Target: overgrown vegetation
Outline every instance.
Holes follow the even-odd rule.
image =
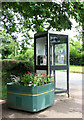
[[[7,95],[6,90],[6,84],[9,82],[11,82],[11,78],[10,75],[14,75],[19,76],[23,74],[27,71],[34,72],[34,67],[31,61],[30,62],[26,61],[20,61],[10,60],[12,61],[8,60],[3,60],[2,63],[2,98],[5,99],[6,99],[6,93]]]

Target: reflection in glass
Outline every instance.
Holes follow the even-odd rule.
[[[47,48],[46,41],[46,37],[40,37],[42,38],[37,38],[36,41],[36,65],[47,65]]]
[[[55,65],[66,65],[66,44],[58,44],[56,45],[55,46]]]
[[[44,74],[47,75],[47,71],[45,70],[36,70],[36,74],[37,72],[40,76],[42,72],[43,76]]]
[[[67,71],[65,70],[57,70],[55,71],[56,77],[55,79],[56,83],[56,88],[63,89],[67,89]]]

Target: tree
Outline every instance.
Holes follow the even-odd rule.
[[[29,3],[24,2],[20,3],[22,2],[10,3],[12,2],[8,3],[9,2],[2,4],[3,8],[2,14],[3,12],[3,18],[4,26],[7,30],[7,32],[11,33],[15,31],[19,32],[19,25],[22,25],[21,29],[20,30],[20,31],[25,32],[27,30],[28,32],[31,28],[34,31],[43,31],[45,29],[47,30],[51,28],[52,27],[58,29],[56,30],[67,29],[67,28],[70,29],[71,27],[71,23],[69,19],[69,15],[68,17],[64,9],[67,8],[68,10],[70,3],[64,4],[67,6],[62,5],[52,2],[27,2]],[[16,23],[15,20],[14,16],[16,15],[17,18],[19,22],[20,23]],[[47,27],[46,25],[47,23]],[[18,13],[20,14],[17,14]]]
[[[71,2],[71,8],[70,6],[71,10],[71,13],[70,11],[71,16],[75,18],[76,22],[77,22],[80,24],[78,25],[82,27],[82,33],[81,31],[82,34],[80,36],[82,35],[83,47],[83,51],[84,49],[84,2]]]
[[[84,56],[83,54],[84,54],[82,51],[82,44],[78,41],[74,41],[72,38],[70,41],[70,64],[73,65],[84,65],[84,62],[82,60],[82,56]]]
[[[0,38],[2,41],[0,49],[2,50],[2,58],[7,58],[9,55],[16,56],[16,52],[18,49],[19,48],[18,45],[14,40],[15,39],[11,39],[13,38],[8,34],[7,35],[4,29],[1,33],[0,31]]]
[[[16,30],[17,33],[21,32],[24,36],[26,35],[29,40],[29,36],[30,37],[28,32],[31,30],[37,32],[51,29],[55,28],[58,32],[59,31],[63,29],[65,30],[67,29],[71,29],[72,25],[71,20],[70,22],[70,17],[74,17],[77,22],[82,26],[82,27],[84,31],[84,6],[82,2],[63,2],[59,4],[55,2],[6,2],[4,3],[3,1],[2,5],[3,9],[2,11],[3,19],[2,19],[4,27],[7,31],[6,32],[12,35]],[[16,18],[17,20],[19,22],[16,22]]]

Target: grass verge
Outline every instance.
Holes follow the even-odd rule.
[[[80,66],[70,65],[69,70],[71,73],[80,73],[84,74],[84,66]]]

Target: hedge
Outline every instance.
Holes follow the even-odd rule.
[[[4,83],[10,82],[10,75],[14,75],[19,76],[23,74],[28,71],[33,72],[34,72],[34,66],[30,60],[30,62],[22,61],[18,61],[12,60],[14,61],[3,60],[2,63],[2,81],[6,82]]]

